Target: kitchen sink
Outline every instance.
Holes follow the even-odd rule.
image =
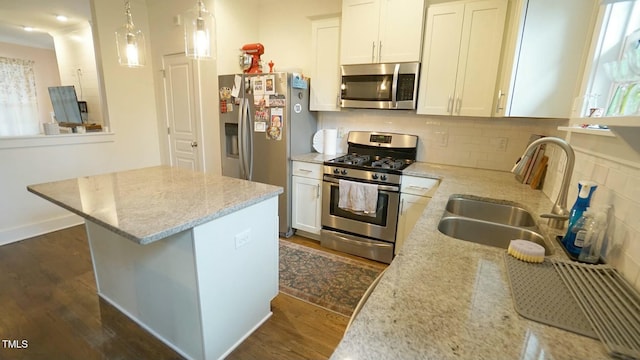
[[[509,225],[530,227],[536,225],[534,220],[530,213],[521,207],[514,204],[509,204],[502,202],[493,202],[488,199],[469,198],[461,196],[454,196],[449,199],[446,206],[446,210],[451,213],[464,217],[499,223]]]
[[[531,241],[544,247],[546,256],[552,253],[531,214],[518,204],[505,201],[477,197],[469,195],[452,195],[448,201],[437,229],[442,233],[457,239],[507,249],[511,240],[520,239]]]
[[[544,237],[536,231],[526,228],[501,224],[480,220],[456,216],[446,216],[441,219],[437,229],[444,234],[458,239],[501,248],[507,249],[511,240],[520,239],[531,241],[536,243],[544,247],[546,255],[552,254],[544,241]]]

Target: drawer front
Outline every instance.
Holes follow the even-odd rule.
[[[421,196],[426,196],[431,197],[435,192],[439,184],[439,180],[428,178],[419,177],[402,175],[401,193],[411,194]]]
[[[324,167],[320,164],[298,161],[293,161],[293,169],[292,174],[295,176],[299,176],[309,178],[318,179],[322,179],[323,174],[322,172]]]

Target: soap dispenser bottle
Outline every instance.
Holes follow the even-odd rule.
[[[567,231],[561,242],[570,253],[575,253],[576,257],[579,253],[579,249],[572,251],[577,230],[574,227],[576,223],[582,216],[584,211],[589,207],[593,194],[597,187],[596,183],[589,181],[582,180],[578,182],[579,194],[570,212],[569,221]]]

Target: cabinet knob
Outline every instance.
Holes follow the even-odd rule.
[[[196,148],[198,145],[199,144],[195,141],[192,141],[190,145],[191,145],[192,148]]]

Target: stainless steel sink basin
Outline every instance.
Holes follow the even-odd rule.
[[[452,195],[448,201],[437,229],[444,234],[458,239],[501,248],[507,249],[511,240],[520,239],[531,241],[539,244],[545,248],[545,254],[549,255],[553,252],[547,245],[544,237],[537,226],[532,215],[518,204],[505,201],[477,197],[469,195]]]
[[[457,216],[447,216],[442,218],[437,229],[444,234],[458,239],[496,247],[507,249],[511,240],[518,239],[528,240],[539,244],[545,248],[545,255],[552,254],[546,244],[542,235],[530,229],[520,227],[501,224],[463,217]]]
[[[450,198],[446,206],[446,210],[451,213],[465,217],[493,222],[510,225],[519,226],[531,227],[536,225],[534,220],[530,213],[521,207],[514,204],[509,204],[502,202],[492,202],[488,200],[463,197],[461,196],[455,196]]]

